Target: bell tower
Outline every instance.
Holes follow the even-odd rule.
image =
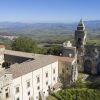
[[[77,49],[78,55],[84,55],[84,46],[86,43],[86,35],[85,26],[82,19],[81,19],[79,23],[75,32],[75,45]]]
[[[81,19],[78,25],[76,30],[75,31],[75,38],[74,36],[75,41],[75,45],[77,52],[77,60],[78,70],[80,71],[84,71],[83,62],[85,50],[85,47],[84,47],[86,43],[86,33],[85,26],[82,19]]]

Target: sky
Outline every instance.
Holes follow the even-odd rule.
[[[6,21],[11,22],[27,22],[31,23],[36,22],[65,22],[63,23],[74,22],[79,21],[82,16],[83,20],[100,20],[100,0],[0,0],[0,22]]]

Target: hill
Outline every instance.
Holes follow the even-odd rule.
[[[46,34],[44,35],[51,34],[73,34],[73,33],[76,28],[78,23],[24,23],[14,22],[16,23],[10,22],[0,22],[0,32],[5,32],[19,34],[25,34],[38,35],[42,35]],[[89,34],[94,34],[92,35],[99,34],[100,32],[100,20],[95,20],[97,21],[85,21],[86,28]]]
[[[0,22],[0,35],[1,37],[8,36],[27,36],[33,38],[35,40],[42,42],[48,42],[52,41],[53,43],[58,42],[56,43],[61,43],[67,40],[68,38],[68,40],[72,39],[74,35],[74,30],[75,32],[78,23],[26,23],[14,22],[16,23],[12,22]],[[97,38],[100,39],[100,20],[97,20],[93,21],[86,21],[84,22],[86,27],[86,29],[88,32],[88,37],[93,38],[95,37],[97,40]]]

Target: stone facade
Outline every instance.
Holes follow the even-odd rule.
[[[64,42],[63,45],[63,55],[61,56],[70,57],[68,58],[73,58],[73,62],[72,60],[71,64],[67,63],[67,61],[66,61],[62,63],[63,65],[62,69],[63,68],[62,70],[63,72],[62,71],[63,75],[60,76],[63,76],[64,74],[64,79],[65,77],[64,81],[65,85],[67,84],[68,85],[72,83],[77,81],[78,73],[77,60],[77,54],[76,47],[72,45],[70,41],[66,42],[68,43]]]
[[[85,48],[85,54],[83,60],[84,64],[83,62],[84,72],[88,73],[97,74],[99,74],[100,76],[100,46],[87,45],[85,46],[86,50]]]

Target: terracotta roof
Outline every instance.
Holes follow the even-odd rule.
[[[5,46],[4,45],[0,45],[0,48],[5,48]]]
[[[34,58],[34,60],[25,61],[25,62],[19,64],[17,63],[10,66],[10,68],[4,70],[7,72],[13,73],[12,74],[14,79],[15,78],[16,78],[29,73],[33,71],[48,65],[49,64],[53,63],[57,61],[66,62],[71,62],[75,59],[73,58],[68,57],[64,57],[49,55],[44,55],[38,54],[28,53],[16,51],[9,50],[5,50],[5,54],[19,56],[23,57],[27,57]],[[5,73],[3,72],[1,73],[0,74],[1,76]]]
[[[11,67],[7,69],[5,69],[13,74],[13,78],[16,78],[31,72],[38,69],[43,67],[47,65],[55,62],[56,60],[57,62],[57,59],[51,56],[46,56],[48,55],[44,56],[43,56],[34,60],[30,61],[23,62],[25,63],[11,65]]]
[[[70,62],[70,63],[76,58],[72,57],[68,57],[56,56],[52,56],[58,59],[58,61],[63,62]]]
[[[25,57],[32,58],[36,59],[41,57],[45,55],[39,54],[30,53],[18,51],[6,50],[5,49],[5,54],[17,56],[21,57]],[[59,56],[49,55],[59,60],[60,61],[72,62],[75,58],[73,57],[65,57]]]

